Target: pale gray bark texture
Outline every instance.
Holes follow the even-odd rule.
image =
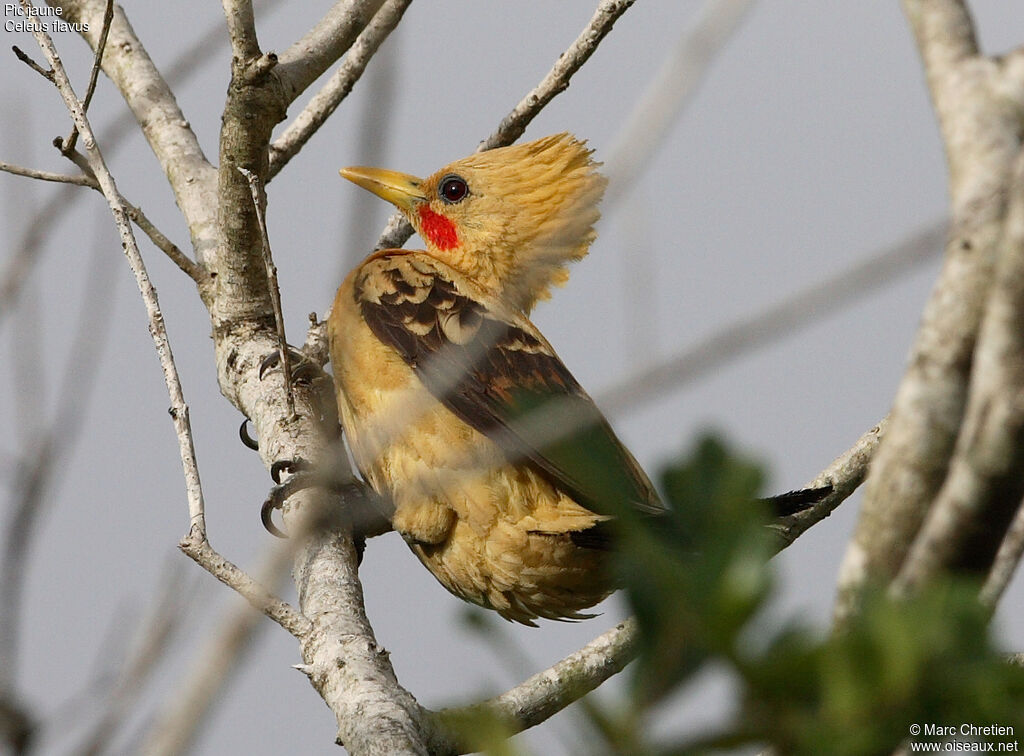
[[[1024,496],[1024,364],[1024,184],[1024,152],[1017,158],[1010,190],[1009,206],[1000,245],[994,284],[979,334],[965,414],[948,475],[893,585],[898,592],[910,591],[945,568],[975,559],[987,543],[994,556],[999,541],[991,536],[1006,531]]]
[[[897,574],[935,496],[946,478],[952,452],[963,420],[975,346],[1003,234],[1010,172],[1019,150],[1020,100],[1008,97],[1003,63],[980,54],[967,6],[959,0],[904,0],[903,6],[918,45],[946,151],[951,207],[951,223],[942,271],[924,311],[905,374],[893,403],[888,431],[868,476],[861,516],[841,568],[835,618],[841,623],[855,609],[867,583],[889,580]]]

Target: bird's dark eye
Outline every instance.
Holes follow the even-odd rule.
[[[464,179],[458,176],[453,174],[444,177],[439,184],[439,195],[442,200],[450,204],[454,204],[459,202],[466,197],[469,192],[468,186]]]

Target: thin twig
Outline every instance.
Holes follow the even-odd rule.
[[[162,251],[181,270],[200,286],[206,286],[209,282],[209,277],[201,266],[191,259],[176,245],[169,239],[150,221],[141,208],[130,203],[122,196],[128,215],[138,228],[143,231],[156,247]]]
[[[130,203],[122,195],[122,200],[128,210],[128,214],[131,219],[169,259],[198,284],[205,285],[208,280],[200,266],[189,258],[183,251],[161,232],[157,229],[140,208]],[[103,193],[87,165],[81,175],[68,175],[30,169],[0,161],[0,171],[35,179],[87,187]],[[81,155],[73,149],[68,155]]]
[[[101,68],[102,60],[113,17],[113,0],[106,0],[106,4],[100,37],[94,53],[94,58],[87,87],[86,93],[82,101],[83,112],[87,113],[97,84],[99,72]],[[60,148],[62,152],[74,151],[78,136],[77,126],[72,125],[72,130],[68,137],[62,141]]]
[[[43,69],[40,65],[17,46],[15,44],[12,49],[17,58],[46,79],[52,82],[54,81],[54,74],[53,70]]]
[[[386,0],[369,24],[362,30],[349,50],[343,63],[285,130],[270,146],[268,182],[294,157],[325,122],[352,90],[381,44],[397,26],[412,0]]]
[[[129,202],[124,196],[120,194],[120,199],[127,209],[129,216],[143,232],[147,235],[157,248],[163,252],[202,289],[209,284],[209,279],[204,273],[203,268],[189,258],[161,232],[157,229],[140,208]],[[95,180],[95,175],[85,155],[75,149],[64,149],[57,145],[62,155],[71,161],[82,170],[83,174]],[[95,188],[102,193],[97,182]]]
[[[94,178],[84,174],[74,175],[62,174],[32,169],[0,161],[0,170],[11,174],[46,181],[82,186],[99,190],[99,185]]]
[[[572,77],[592,55],[618,19],[636,0],[602,0],[590,21],[576,39],[560,56],[541,82],[522,99],[501,121],[495,131],[479,145],[477,151],[484,151],[511,144],[522,135],[531,121],[555,96],[567,88]],[[376,249],[401,247],[412,235],[413,229],[401,213],[394,213],[377,241]]]
[[[204,533],[199,533],[194,526],[191,532],[180,541],[179,547],[183,552],[220,581],[237,592],[256,609],[264,614],[297,638],[302,639],[311,631],[310,621],[294,608],[271,593],[252,577],[214,550]]]
[[[262,257],[267,273],[270,297],[274,313],[276,330],[279,346],[279,353],[286,392],[289,417],[295,417],[295,399],[292,379],[291,356],[287,342],[276,266],[273,261],[266,223],[265,211],[267,199],[258,177],[253,172],[239,166],[238,170],[248,180],[261,237]]]

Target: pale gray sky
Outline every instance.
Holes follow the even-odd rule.
[[[653,360],[676,353],[710,332],[836,272],[944,215],[946,192],[942,152],[913,43],[895,2],[758,2],[629,196],[603,218],[592,253],[534,318],[572,371],[595,396]],[[187,526],[185,497],[166,393],[139,302],[103,200],[92,194],[44,221],[54,226],[25,294],[30,315],[4,322],[0,413],[9,420],[0,448],[8,473],[28,434],[21,425],[33,386],[46,406],[56,390],[97,238],[114,264],[113,319],[105,352],[77,369],[99,372],[78,447],[61,469],[28,562],[20,685],[41,716],[60,717],[44,734],[42,753],[65,753],[81,733],[65,729],[83,709],[58,707],[85,689],[112,651],[103,640],[129,629],[157,585]],[[652,476],[704,428],[716,428],[769,466],[774,491],[800,486],[886,413],[936,268],[937,260],[843,310],[638,410],[610,418]],[[385,48],[394,56],[394,105],[382,123],[386,167],[423,175],[469,152],[538,81],[589,19],[597,0],[475,2],[471,0],[417,0]],[[623,616],[618,598],[604,604],[601,618],[578,624],[545,623],[540,629],[501,625],[532,662],[529,669],[511,669],[459,620],[467,606],[445,592],[393,533],[370,543],[362,571],[369,614],[403,684],[427,706],[440,707],[504,689],[590,640]],[[374,239],[391,208],[377,201],[359,218],[350,216],[356,189],[336,175],[340,166],[368,163],[357,134],[373,91],[375,61],[348,101],[270,187],[269,225],[291,339],[299,342],[309,311],[324,312],[353,250],[345,248],[355,232]],[[268,542],[257,512],[271,480],[257,458],[236,440],[240,415],[217,393],[207,317],[188,280],[147,244],[143,250],[163,304],[196,434],[211,540],[224,556],[252,568]],[[289,667],[300,660],[294,639],[268,622],[199,741],[198,754],[336,753],[333,718],[302,675]],[[526,139],[567,130],[587,139],[603,158],[641,93],[691,19],[698,2],[645,0],[629,11],[565,92],[529,127]],[[0,56],[0,160],[66,171],[49,142],[69,124],[53,88],[7,53]],[[831,606],[835,573],[858,506],[854,499],[782,555],[783,612],[824,624]],[[188,43],[222,21],[219,4],[124,2],[136,31],[159,66],[167,66]],[[135,133],[108,159],[123,192],[183,248],[189,240],[168,187],[142,138]],[[223,42],[176,94],[210,158],[215,159],[229,54]],[[145,697],[143,708],[157,705],[188,667],[209,628],[234,597],[203,573],[193,585],[195,618]],[[3,175],[5,258],[33,212],[58,190]],[[282,49],[307,29],[330,3],[318,0],[258,15],[263,49]],[[987,53],[1022,43],[1024,24],[1015,2],[973,2]],[[721,714],[728,692],[718,683],[696,688],[666,708],[658,726],[674,731]],[[566,712],[526,738],[541,753],[586,753]],[[1009,649],[1024,649],[1020,583],[1004,601],[999,626]],[[91,114],[101,140],[123,105],[108,82],[101,80]],[[56,37],[81,91],[89,68],[83,44],[70,33]],[[36,53],[28,34],[4,33],[3,41]],[[24,341],[34,334],[43,346],[36,361]]]

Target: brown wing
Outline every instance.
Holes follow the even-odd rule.
[[[587,394],[525,316],[497,312],[498,307],[489,307],[480,293],[470,295],[471,284],[461,283],[444,265],[421,253],[397,253],[369,260],[356,280],[354,294],[363,316],[376,337],[396,350],[433,395],[465,422],[495,441],[513,461],[522,460],[531,464],[554,485],[582,505],[600,514],[615,514],[624,504],[654,515],[663,509],[653,486]]]

